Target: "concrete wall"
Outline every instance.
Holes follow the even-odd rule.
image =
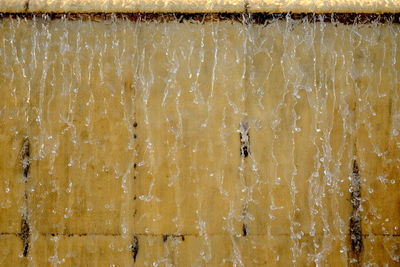
[[[277,21],[265,26],[225,21],[210,23],[135,23],[128,21],[88,21],[3,19],[0,23],[0,184],[0,265],[7,266],[87,265],[94,266],[164,265],[189,266],[291,266],[327,265],[340,266],[367,263],[398,265],[400,260],[400,170],[400,48],[400,25],[386,24],[352,25]]]

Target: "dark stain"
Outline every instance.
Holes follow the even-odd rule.
[[[136,262],[137,255],[139,250],[139,240],[137,236],[135,235],[134,234],[132,241],[132,243],[129,248],[130,248],[134,262]]]
[[[360,208],[361,202],[361,181],[358,164],[355,159],[353,163],[353,168],[351,184],[351,196],[352,214],[350,218],[350,226],[351,248],[351,253],[354,259],[355,259],[359,262],[361,253],[363,248],[362,232],[361,223],[361,212]]]
[[[248,208],[247,204],[243,207],[242,214],[243,218],[242,229],[242,236],[247,236],[248,234],[248,227],[246,223],[247,222],[248,214]]]
[[[247,158],[249,154],[248,150],[248,147],[247,146],[243,146],[242,149],[242,156],[246,158],[246,156]]]
[[[27,0],[24,5],[24,11],[27,12],[28,12],[29,8],[29,3],[30,5],[29,0]]]
[[[23,255],[25,258],[29,254],[30,240],[30,231],[29,218],[28,220],[29,214],[27,209],[28,197],[27,184],[29,176],[30,164],[30,141],[28,137],[24,137],[23,144],[21,150],[21,163],[23,176],[23,180],[25,184],[24,200],[25,202],[25,209],[22,215],[21,222],[21,231],[19,235],[22,240],[23,246]]]
[[[29,252],[30,242],[30,228],[27,216],[25,215],[23,215],[21,221],[21,229],[20,238],[22,239],[23,245],[23,256],[26,258]]]
[[[74,233],[66,232],[64,233],[40,233],[40,234],[48,236],[49,235],[53,237],[59,236],[76,237],[96,236],[112,236],[116,237],[121,235],[120,234],[110,233]]]
[[[244,222],[242,225],[242,234],[243,236],[247,236],[248,232],[247,230],[247,226]]]
[[[22,170],[23,174],[23,177],[25,184],[28,180],[29,173],[30,167],[30,142],[28,137],[25,137],[24,140],[21,151]]]
[[[134,169],[138,168],[137,167],[137,164],[135,162],[134,164]]]
[[[133,137],[134,137],[135,140],[137,137],[137,135],[135,133]]]
[[[136,200],[137,198],[136,194],[133,198],[133,200]]]
[[[133,124],[133,128],[134,126],[136,128],[138,125],[137,121],[136,123],[135,121]]]
[[[168,239],[169,235],[164,235],[162,236],[163,242],[166,242]]]
[[[240,146],[240,153],[243,158],[245,158],[249,156],[250,152],[250,142],[249,127],[247,121],[243,121],[245,122],[241,122],[239,128]]]

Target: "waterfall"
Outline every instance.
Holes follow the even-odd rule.
[[[290,266],[398,265],[400,261],[400,46],[400,24],[378,20],[365,23],[349,23],[326,19],[318,15],[295,18],[290,15],[271,17],[262,23],[242,23],[239,19],[150,19],[131,19],[127,16],[112,16],[105,19],[40,16],[2,17],[0,23],[0,184],[1,265],[29,263],[34,266],[58,265],[129,266]]]

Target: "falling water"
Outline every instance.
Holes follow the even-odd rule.
[[[1,244],[0,264],[21,264],[27,261],[34,266],[57,265],[127,266],[135,263],[139,266],[292,266],[395,265],[400,264],[400,64],[400,26],[391,22],[366,24],[297,20],[287,17],[260,24],[231,21],[131,21],[127,19],[91,20],[51,19],[39,16],[34,18],[3,18],[0,23],[0,93],[1,188],[0,197]]]

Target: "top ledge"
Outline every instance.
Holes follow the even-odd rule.
[[[112,13],[116,12],[125,13],[169,13],[173,12],[188,13],[232,13],[249,12],[256,13],[260,12],[275,13],[373,13],[381,14],[382,13],[400,13],[400,0],[0,0],[0,12],[15,13],[33,13],[37,12],[46,13]]]

